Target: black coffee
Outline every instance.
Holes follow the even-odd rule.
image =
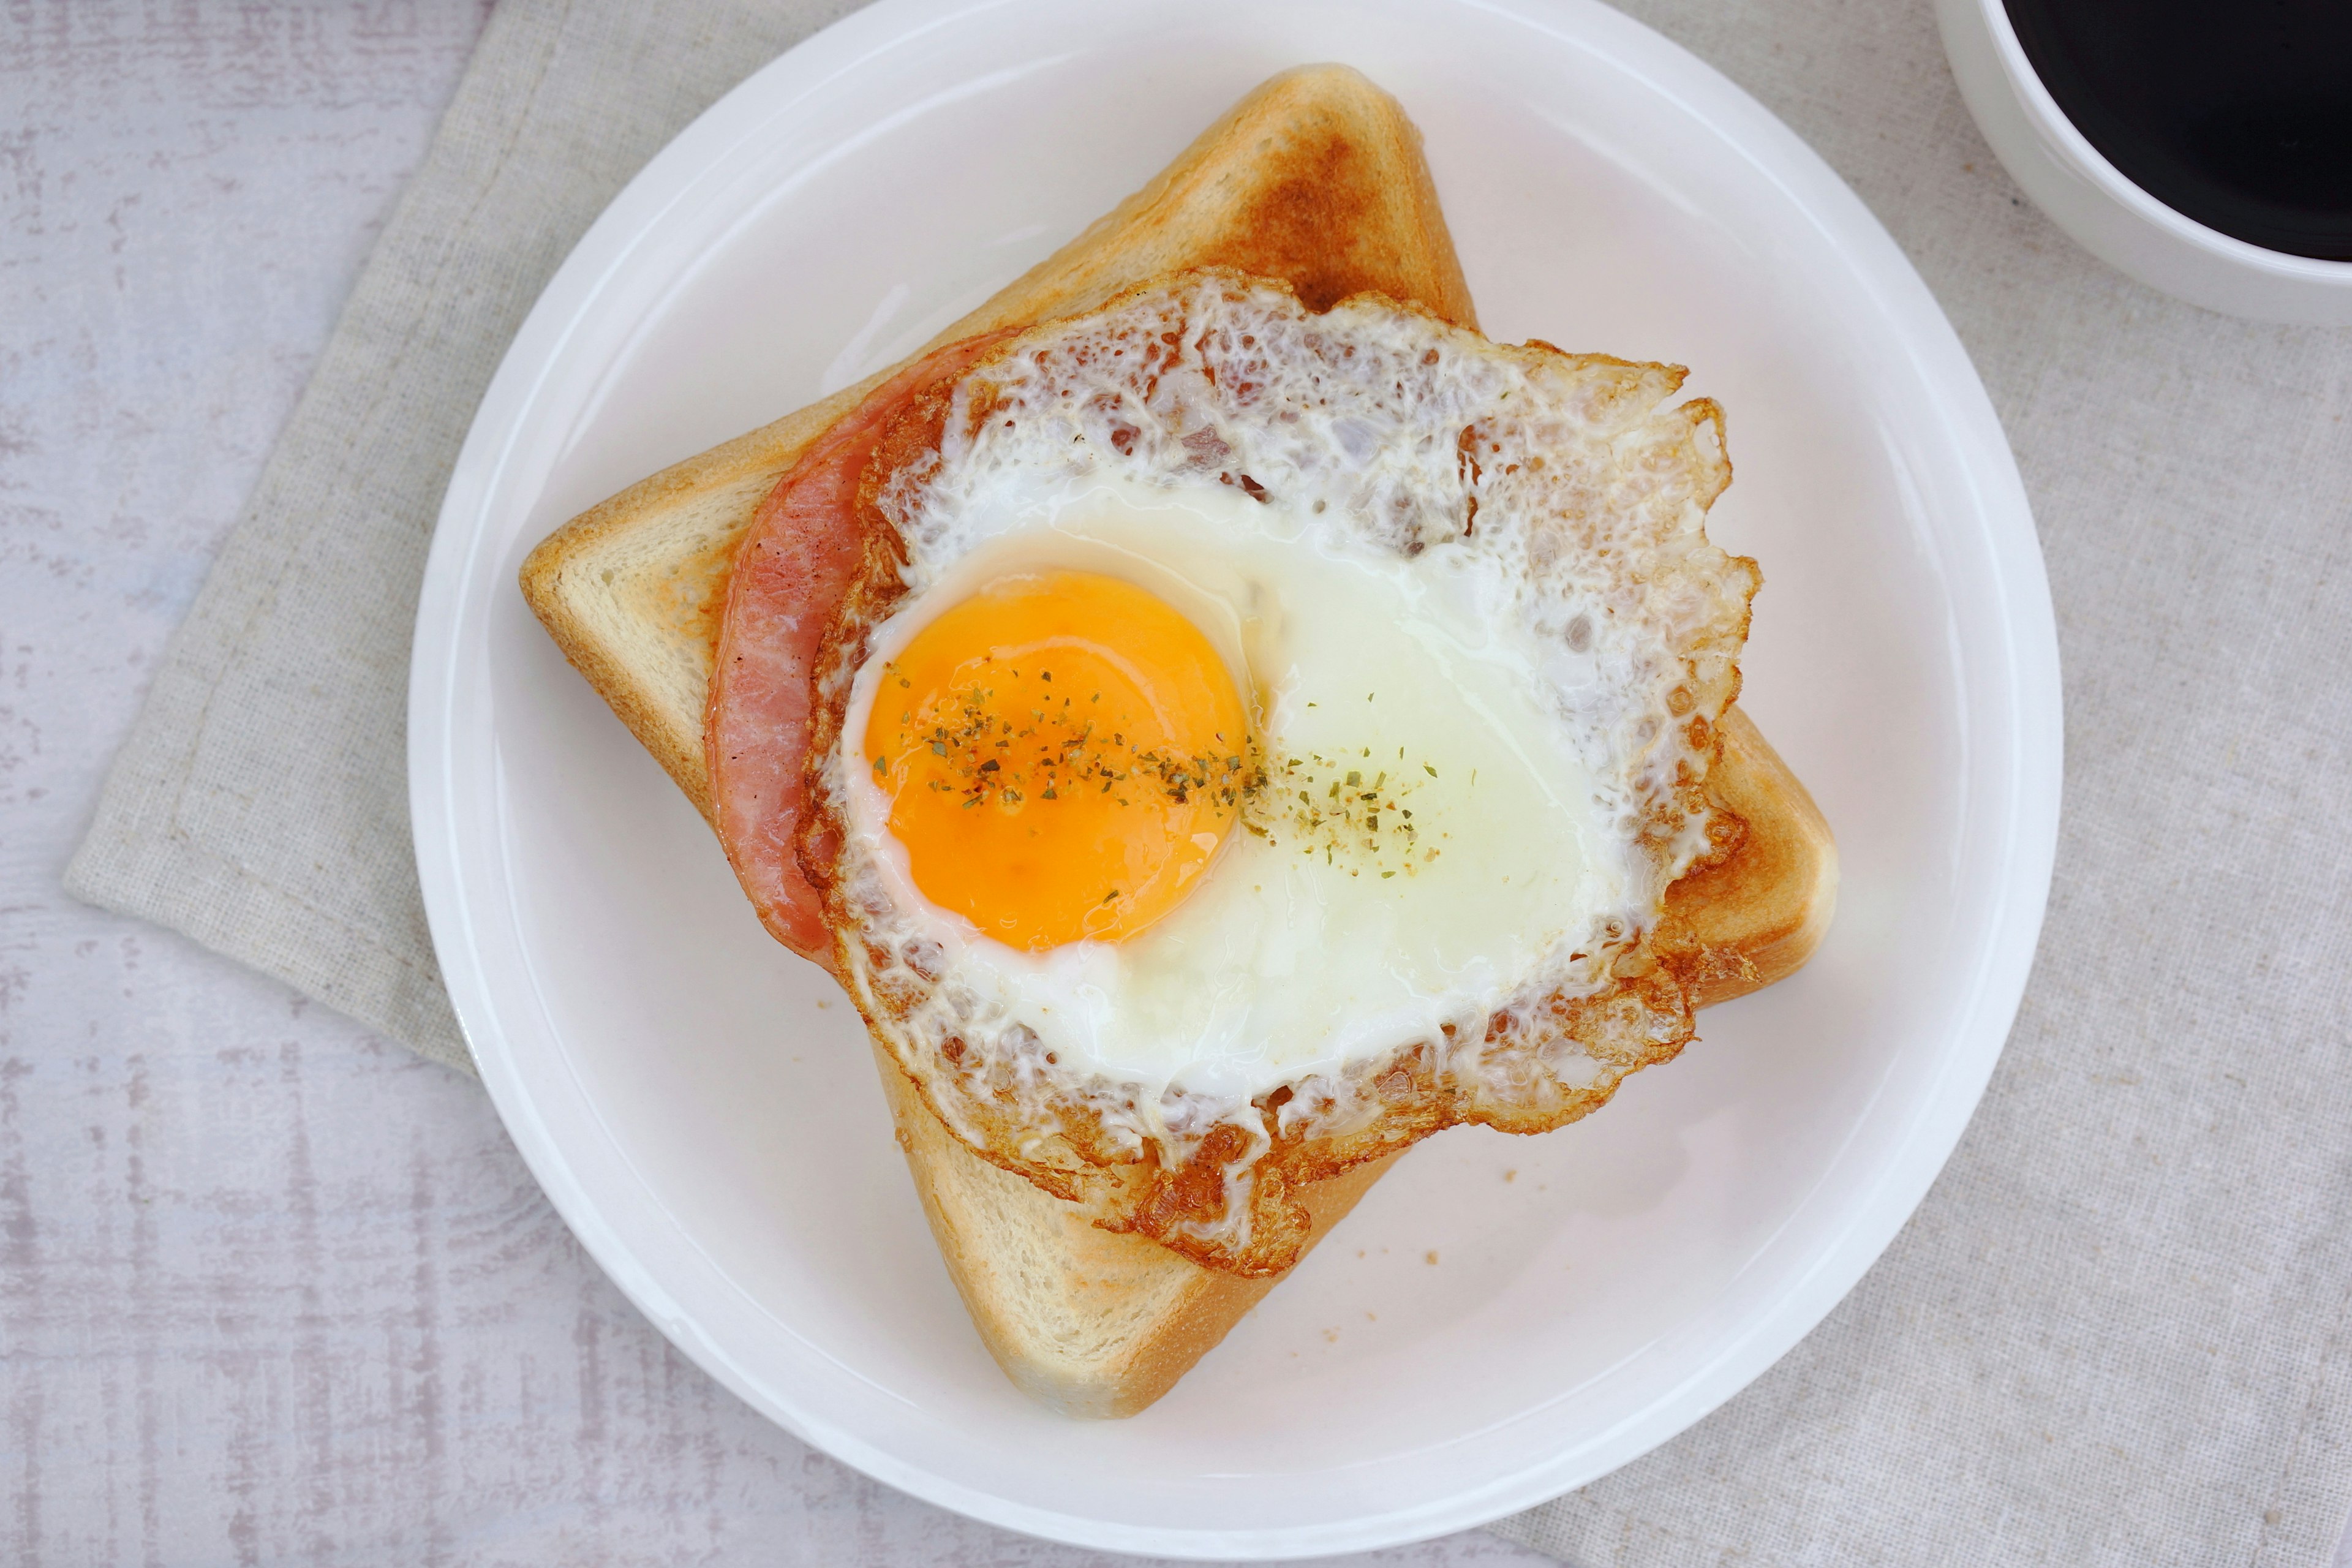
[[[2004,0],[2010,18],[2038,76],[2073,123],[2121,173],[2158,200],[2200,223],[2265,248],[2327,259],[2352,260],[2352,0]]]

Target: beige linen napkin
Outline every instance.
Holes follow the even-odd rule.
[[[67,889],[89,902],[156,921],[283,980],[450,1068],[474,1070],[431,950],[410,840],[404,732],[409,651],[424,563],[449,473],[488,380],[541,289],[594,217],[656,151],[749,72],[851,8],[854,0],[508,1],[496,9],[422,166],[394,210],[237,526],[166,655],[139,722],[110,770],[94,826],[66,872]]]
[[[1651,1458],[1500,1528],[1584,1565],[2231,1563],[2309,1568],[2330,1561],[2352,1499],[2352,1030],[2347,1026],[2352,812],[2352,333],[2252,327],[2171,303],[2102,268],[2021,201],[1966,121],[1925,5],[1817,0],[1634,0],[1627,8],[1727,71],[1821,150],[1890,226],[1952,314],[2007,424],[2043,529],[2066,659],[2068,798],[2048,934],[2014,1038],[1975,1124],[1917,1218],[1826,1324],[1742,1396]],[[694,113],[839,7],[750,0],[506,0],[156,684],[68,880],[82,898],[176,927],[460,1069],[467,1062],[428,946],[408,841],[402,729],[410,629],[425,552],[447,472],[492,368],[548,276],[616,189]]]

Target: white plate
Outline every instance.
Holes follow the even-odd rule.
[[[730,1389],[797,1435],[893,1486],[1000,1525],[1098,1547],[1174,1555],[1270,1557],[1362,1549],[1475,1525],[1603,1475],[1694,1423],[1773,1363],[1848,1290],[1916,1206],[1958,1138],[1999,1053],[2032,955],[2052,858],[2061,760],[2055,642],[2043,572],[2021,487],[1987,397],[1935,301],[1873,217],[1819,159],[1751,100],[1680,49],[1600,5],[883,0],[764,68],[687,130],[614,203],[547,288],[488,392],[450,485],[420,607],[410,714],[415,846],[443,970],[495,1104],[555,1205],[603,1266],[663,1331]],[[762,934],[704,825],[551,646],[513,586],[522,554],[564,519],[625,484],[892,360],[1111,205],[1264,76],[1324,58],[1352,61],[1398,95],[1419,124],[1485,324],[1493,334],[1684,363],[1727,410],[1738,480],[1715,512],[1715,537],[1764,563],[1744,702],[1820,798],[1843,849],[1842,913],[1820,957],[1792,981],[1704,1017],[1701,1041],[1582,1125],[1536,1140],[1459,1129],[1416,1149],[1335,1236],[1163,1401],[1124,1424],[1066,1422],[1025,1402],[984,1355],[944,1274],[901,1166],[856,1018],[824,978]]]

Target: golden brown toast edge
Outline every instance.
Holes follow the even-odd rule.
[[[1395,101],[1348,68],[1306,67],[1276,77],[1247,96],[1148,184],[923,350],[980,331],[1082,311],[1156,274],[1216,263],[1287,280],[1316,308],[1368,289],[1423,305],[1453,322],[1475,327],[1475,313],[1413,128]],[[1128,1415],[1153,1402],[1220,1340],[1273,1285],[1203,1269],[1150,1242],[1094,1228],[1066,1205],[985,1162],[952,1138],[891,1064],[877,1058],[899,1138],[949,1270],[985,1343],[1015,1384],[1073,1415]],[[702,705],[736,547],[761,500],[811,442],[887,374],[890,370],[651,477],[576,518],[535,549],[520,573],[524,595],[562,650],[708,817],[710,809],[701,741]],[[1675,886],[1664,931],[1700,967],[1702,1005],[1749,991],[1795,969],[1819,940],[1835,895],[1834,848],[1810,797],[1738,710],[1732,710],[1713,793],[1749,822],[1748,837],[1726,863]],[[1150,1311],[1110,1355],[1076,1361],[1024,1331],[1021,1293],[1043,1290],[1075,1303],[1147,1301]],[[1318,1241],[1387,1170],[1391,1156],[1321,1184],[1307,1196]],[[578,601],[598,587],[634,631],[653,633],[675,678],[667,692],[645,679],[646,649],[612,638]],[[1012,1278],[998,1249],[1008,1220],[1044,1240],[1023,1260],[1030,1275]]]
[[[877,1046],[875,1058],[899,1142],[948,1270],[984,1344],[1010,1381],[1032,1397],[1066,1415],[1104,1419],[1132,1415],[1159,1399],[1280,1281],[1280,1278],[1247,1278],[1202,1268],[1145,1238],[1097,1229],[1078,1210],[978,1156],[949,1132],[905,1075]],[[1402,1155],[1392,1153],[1318,1184],[1302,1198],[1314,1220],[1309,1251]],[[1107,1354],[1077,1354],[1027,1322],[1040,1297],[1062,1306],[1070,1323],[1094,1328],[1100,1314],[1117,1310],[1131,1326]]]
[[[1727,709],[1719,726],[1722,752],[1706,782],[1709,797],[1745,823],[1746,834],[1722,861],[1693,869],[1670,886],[1657,939],[1657,948],[1692,990],[1694,1005],[1706,1008],[1771,984],[1800,968],[1819,946],[1835,910],[1839,863],[1834,838],[1811,795],[1741,708]]]

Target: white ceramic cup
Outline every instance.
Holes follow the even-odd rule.
[[[2352,262],[2325,260],[2265,249],[2202,225],[2165,205],[2123,175],[2073,124],[2035,74],[2000,0],[1937,0],[1937,12],[1946,50],[1965,101],[1988,142],[2012,177],[2059,226],[2095,255],[2143,283],[2189,302],[2230,315],[2271,321],[2331,325],[2352,324]]]

